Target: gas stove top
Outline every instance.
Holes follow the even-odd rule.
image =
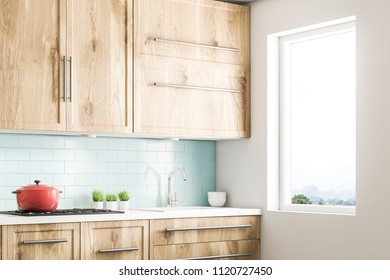
[[[8,211],[0,211],[0,214],[18,215],[23,216],[46,216],[65,215],[80,215],[101,214],[111,214],[124,213],[124,211],[119,211],[107,209],[95,209],[89,208],[85,209],[79,208],[74,208],[72,209],[58,209],[53,212],[26,212],[18,210]]]

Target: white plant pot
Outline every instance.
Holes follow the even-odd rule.
[[[117,201],[106,201],[106,209],[113,210],[117,210]]]
[[[119,201],[119,210],[121,210],[125,211],[129,209],[129,201]]]
[[[97,202],[93,201],[92,204],[91,208],[92,207],[94,209],[103,209],[103,201]]]

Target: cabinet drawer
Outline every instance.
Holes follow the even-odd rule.
[[[190,62],[179,59],[166,60],[155,57],[145,57],[142,63],[136,64],[134,91],[134,124],[136,133],[142,133],[151,134],[155,133],[183,135],[203,135],[233,137],[245,137],[249,134],[250,105],[248,73],[243,67],[235,65],[227,65],[214,63]]]
[[[252,239],[260,239],[260,216],[240,216],[238,217],[220,217],[198,218],[171,219],[161,220],[152,220],[150,225],[152,234],[151,242],[153,246],[158,245],[178,244],[187,243],[207,242]]]
[[[79,233],[80,227],[78,223],[72,224],[53,224],[31,225],[26,225],[4,226],[3,229],[5,232],[3,242],[3,258],[11,260],[50,260],[65,260],[80,259],[80,237]]]
[[[246,64],[249,60],[249,7],[234,5],[208,0],[164,0],[137,0],[135,4],[134,14],[135,30],[135,53],[156,56],[218,62],[232,64]]]
[[[169,245],[155,246],[153,249],[153,259],[159,259],[163,260],[170,259],[182,259],[215,260],[221,259],[224,260],[251,260],[260,259],[259,252],[259,240],[241,240],[237,241],[229,241],[205,243],[182,244],[174,245]]]
[[[82,234],[83,238],[82,243],[82,259],[103,260],[137,260],[148,259],[148,240],[149,236],[148,225],[148,221],[117,221],[113,222],[98,222],[82,223]]]

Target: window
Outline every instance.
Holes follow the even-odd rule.
[[[277,146],[270,146],[269,157],[276,157],[268,163],[273,177],[270,187],[279,189],[269,192],[277,195],[276,205],[279,210],[321,212],[354,213],[356,201],[356,85],[355,20],[350,18],[345,20],[285,33],[269,36],[269,97],[269,141],[278,142]]]

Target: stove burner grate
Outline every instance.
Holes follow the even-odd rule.
[[[0,214],[18,215],[23,216],[43,216],[64,215],[80,215],[101,214],[111,214],[124,213],[124,211],[121,211],[106,209],[82,208],[75,208],[71,209],[58,209],[52,212],[27,212],[18,210],[10,211],[0,211]]]

